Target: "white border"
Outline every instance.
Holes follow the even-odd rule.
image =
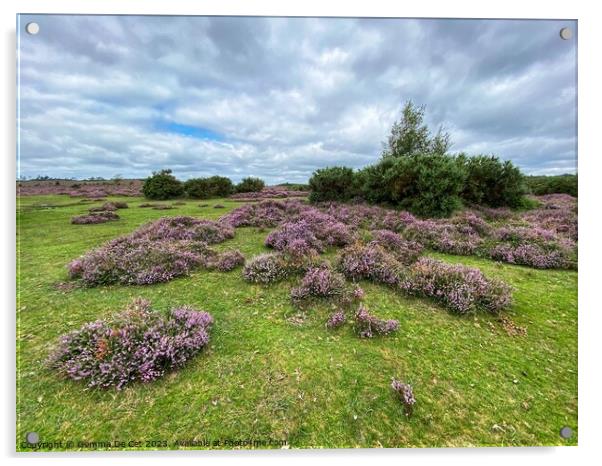
[[[83,462],[99,464],[108,460],[152,464],[170,461],[266,464],[319,462],[364,463],[368,461],[396,464],[404,461],[419,464],[431,462],[468,465],[486,462],[490,465],[514,463],[541,462],[566,465],[570,462],[588,462],[597,452],[602,421],[600,409],[601,388],[600,361],[602,334],[602,305],[596,292],[601,288],[598,277],[602,276],[599,246],[595,241],[600,234],[600,186],[602,147],[600,136],[600,86],[602,75],[600,70],[601,18],[595,11],[595,2],[506,0],[495,2],[462,0],[446,1],[423,0],[404,3],[383,0],[343,1],[306,0],[293,2],[273,0],[212,0],[193,2],[189,0],[82,0],[78,1],[60,0],[3,0],[0,4],[2,12],[2,94],[1,128],[4,151],[2,158],[2,219],[2,294],[5,298],[2,352],[5,378],[0,387],[6,414],[1,425],[2,452],[10,464],[20,459],[20,464],[29,464],[39,460],[64,463]],[[417,450],[355,450],[307,451],[110,453],[23,455],[14,453],[15,413],[15,184],[15,114],[16,110],[15,67],[15,25],[17,12],[28,13],[183,14],[322,16],[476,17],[485,18],[558,18],[579,20],[579,164],[580,177],[579,352],[579,447],[547,448],[429,449]]]

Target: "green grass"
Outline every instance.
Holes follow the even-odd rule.
[[[479,267],[488,276],[502,278],[514,287],[514,304],[507,314],[518,325],[527,327],[527,336],[509,336],[494,316],[454,316],[429,301],[405,297],[381,286],[365,283],[366,303],[376,316],[400,320],[400,330],[392,336],[365,340],[357,338],[349,326],[331,333],[324,328],[329,306],[316,307],[299,325],[289,299],[290,282],[267,287],[244,283],[239,269],[228,273],[199,271],[186,278],[147,287],[119,286],[61,291],[56,285],[67,280],[65,265],[74,258],[112,238],[130,232],[145,222],[164,216],[189,215],[214,219],[241,204],[227,200],[193,201],[166,211],[137,208],[140,198],[113,198],[128,202],[131,208],[119,211],[120,221],[97,225],[70,225],[70,216],[86,212],[91,204],[81,205],[66,196],[22,197],[18,218],[17,450],[27,432],[36,431],[43,442],[76,442],[133,441],[166,441],[169,449],[177,439],[286,440],[291,448],[570,445],[577,444],[577,273],[573,271],[540,271],[477,258],[432,254],[442,260]],[[44,362],[60,335],[122,308],[136,295],[150,299],[156,308],[167,309],[184,303],[211,312],[215,320],[210,347],[181,370],[151,384],[134,384],[122,391],[86,390],[83,384],[59,378]],[[264,251],[265,230],[238,229],[235,238],[218,247],[237,247],[248,257]],[[389,386],[393,375],[412,384],[417,400],[414,416],[407,418]],[[571,440],[560,439],[559,430],[568,425],[576,432]],[[227,208],[213,209],[218,202]]]

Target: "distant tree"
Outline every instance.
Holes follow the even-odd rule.
[[[403,108],[400,120],[393,123],[390,134],[383,153],[383,157],[395,157],[406,156],[416,154],[445,154],[451,146],[451,142],[450,135],[440,127],[437,133],[433,136],[424,121],[425,106],[415,106],[411,100],[406,102]]]
[[[243,179],[237,184],[235,189],[237,193],[254,192],[258,192],[262,191],[265,186],[265,182],[262,179],[254,177],[247,177]]]
[[[144,196],[150,199],[163,200],[169,199],[181,196],[185,192],[182,183],[173,176],[171,169],[165,169],[157,172],[153,172],[152,176],[148,177],[143,184],[142,189]]]
[[[123,176],[120,174],[115,174],[111,179],[114,184],[119,185],[123,180]]]
[[[215,176],[207,178],[195,178],[187,180],[184,184],[184,189],[189,197],[200,199],[204,199],[229,196],[233,192],[234,188],[232,181],[228,177]]]

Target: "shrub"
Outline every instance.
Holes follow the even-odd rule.
[[[341,246],[349,243],[352,238],[352,234],[348,227],[334,218],[317,210],[303,212],[292,221],[284,223],[268,235],[265,241],[266,246],[295,255],[302,255],[323,252],[327,246]]]
[[[253,177],[247,177],[243,179],[242,178],[241,182],[236,185],[235,191],[238,193],[261,192],[265,186],[265,182],[261,179]]]
[[[311,192],[309,198],[311,203],[330,201],[348,201],[355,197],[358,193],[355,182],[353,169],[346,167],[328,167],[315,171],[309,181]]]
[[[365,279],[389,285],[394,285],[398,283],[403,266],[396,260],[395,256],[390,253],[380,245],[376,243],[371,243],[367,245],[357,243],[346,248],[339,254],[337,264],[339,269],[348,279],[356,281],[357,280]]]
[[[502,162],[498,157],[481,155],[469,157],[463,155],[458,158],[458,163],[465,165],[467,174],[465,184],[461,194],[462,198],[471,203],[493,207],[512,207],[516,208],[521,206],[526,189],[524,178],[520,170],[509,161]]]
[[[565,174],[564,175],[550,176],[529,176],[525,178],[526,183],[528,188],[531,193],[536,195],[559,194],[561,193],[570,195],[574,197],[578,197],[578,175]]]
[[[461,206],[460,194],[464,184],[466,173],[464,167],[456,161],[454,157],[435,154],[415,154],[396,158],[389,169],[385,172],[382,185],[390,194],[392,202],[401,207],[409,210],[415,214],[426,217],[446,217]]]
[[[498,313],[509,305],[511,301],[511,292],[509,287],[503,282],[486,278],[480,270],[462,265],[452,265],[429,258],[421,258],[407,270],[399,284],[399,288],[405,292],[414,295],[429,297],[441,303],[453,312],[460,314],[478,311],[484,311],[494,314]]]
[[[375,243],[380,245],[393,254],[400,263],[407,265],[416,261],[423,251],[423,246],[419,243],[415,241],[409,241],[405,240],[398,234],[389,230],[377,230],[372,232]]]
[[[265,253],[251,258],[245,265],[243,269],[243,278],[247,281],[254,283],[268,284],[283,280],[289,275],[289,269],[285,259],[281,254],[275,253]]]
[[[240,251],[236,250],[222,252],[217,258],[215,265],[218,271],[225,272],[230,271],[241,265],[245,264],[245,257]]]
[[[213,176],[208,178],[195,178],[187,180],[184,184],[184,188],[188,196],[192,198],[203,199],[218,197],[226,197],[233,193],[234,187],[230,179],[226,177],[217,176]]]
[[[411,385],[407,384],[393,378],[391,385],[392,388],[396,393],[399,399],[403,405],[405,415],[408,416],[412,414],[414,406],[416,402]]]
[[[321,265],[321,266],[309,268],[302,280],[300,286],[291,290],[291,296],[294,303],[309,298],[331,298],[339,296],[343,294],[345,286],[345,281],[343,276],[337,273],[332,271],[328,265]]]
[[[219,219],[220,223],[226,223],[236,227],[244,227],[248,226],[259,227],[273,227],[277,226],[284,221],[293,217],[305,210],[310,209],[310,207],[296,200],[288,200],[281,202],[269,200],[254,204],[246,204],[233,210]]]
[[[86,215],[75,216],[71,218],[71,224],[97,224],[104,223],[117,220],[121,217],[112,211],[103,211],[101,212],[92,212]]]
[[[183,195],[184,191],[183,184],[173,176],[171,170],[167,169],[152,173],[154,174],[145,180],[142,187],[142,191],[145,197],[150,199],[163,200],[174,198]]]
[[[221,225],[215,222],[188,217],[172,217],[157,220],[141,227],[129,235],[117,238],[71,262],[68,266],[70,278],[79,279],[88,286],[115,284],[128,284],[143,285],[168,281],[174,278],[185,275],[199,266],[208,266],[215,260],[216,252],[210,249],[207,245],[221,242],[234,236],[233,229],[227,225]]]
[[[346,318],[345,314],[343,310],[339,309],[330,315],[330,316],[326,323],[326,327],[329,329],[335,329],[340,327],[346,322]]]
[[[131,303],[124,311],[108,320],[100,320],[86,324],[77,330],[62,336],[49,361],[51,367],[57,370],[65,377],[84,381],[88,387],[107,388],[113,386],[120,390],[133,381],[149,382],[162,377],[167,371],[181,367],[189,360],[198,354],[209,342],[209,331],[213,322],[212,316],[208,313],[185,306],[173,309],[167,314],[152,310],[148,301],[139,298]]]
[[[387,335],[397,330],[399,326],[399,322],[396,320],[386,320],[380,319],[370,314],[364,305],[360,304],[360,305],[355,315],[355,325],[356,333],[362,338],[371,338],[375,335]]]
[[[113,202],[106,202],[100,206],[98,207],[94,207],[89,209],[89,212],[116,211],[114,210],[128,208],[128,204],[125,202],[119,202],[115,201]]]

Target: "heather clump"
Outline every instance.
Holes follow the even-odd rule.
[[[228,224],[234,227],[274,227],[300,213],[310,207],[297,200],[291,200],[279,201],[269,200],[254,204],[246,204],[238,208],[231,211],[219,219],[220,223]]]
[[[359,337],[364,338],[371,338],[377,335],[387,335],[398,330],[399,326],[399,321],[391,319],[387,320],[378,318],[369,313],[368,308],[361,303],[355,315],[355,330]]]
[[[207,245],[222,242],[234,236],[234,232],[231,227],[207,220],[203,220],[190,217],[172,217],[160,219],[142,226],[129,235],[117,238],[71,262],[68,266],[69,278],[81,280],[86,286],[94,286],[115,284],[132,285],[146,285],[161,282],[165,282],[177,277],[186,275],[196,268],[213,266],[218,254]]]
[[[338,268],[346,278],[355,281],[364,279],[389,285],[394,285],[398,283],[403,266],[392,253],[379,244],[374,242],[366,245],[361,243],[356,243],[342,250],[338,257]]]
[[[373,238],[373,242],[380,245],[395,256],[396,259],[402,264],[407,265],[415,262],[422,253],[423,247],[421,244],[415,241],[408,241],[404,239],[398,234],[389,230],[377,230],[372,232]]]
[[[230,271],[241,265],[245,264],[245,258],[243,254],[238,250],[232,250],[230,251],[226,251],[218,255],[215,261],[215,267],[218,271],[225,272]]]
[[[120,218],[119,215],[111,211],[104,211],[100,212],[91,212],[88,214],[83,215],[75,216],[71,218],[71,224],[97,224],[104,223],[117,220]]]
[[[277,282],[286,278],[291,274],[286,259],[282,254],[276,253],[266,253],[254,257],[247,261],[243,269],[243,278],[247,281],[254,283],[268,284]]]
[[[511,299],[511,290],[506,284],[500,281],[486,278],[479,269],[460,265],[449,264],[429,258],[421,258],[406,270],[403,277],[399,283],[399,289],[411,295],[428,297],[442,304],[454,313],[463,314],[471,312],[482,311],[496,314],[510,305]]]
[[[404,412],[406,416],[410,416],[412,414],[414,406],[416,402],[413,392],[412,386],[397,379],[392,379],[391,387],[395,392],[403,406]]]
[[[150,302],[139,298],[131,303],[125,310],[109,319],[92,322],[61,337],[49,360],[50,367],[56,370],[65,377],[83,382],[89,387],[107,388],[114,387],[121,389],[133,382],[150,382],[164,376],[167,371],[179,368],[196,355],[209,343],[209,332],[214,320],[209,313],[186,306],[177,307],[166,313],[151,309]]]
[[[338,309],[330,315],[326,323],[326,327],[331,330],[339,328],[344,325],[347,319],[345,313],[342,309]]]
[[[322,253],[329,246],[342,246],[348,244],[352,238],[352,233],[347,226],[328,215],[317,211],[311,211],[302,213],[293,220],[286,222],[268,235],[265,241],[266,246],[295,255]]]
[[[327,263],[320,266],[309,268],[305,274],[299,286],[291,290],[291,296],[294,303],[313,298],[332,298],[339,297],[345,292],[345,281],[342,275],[333,271]]]

